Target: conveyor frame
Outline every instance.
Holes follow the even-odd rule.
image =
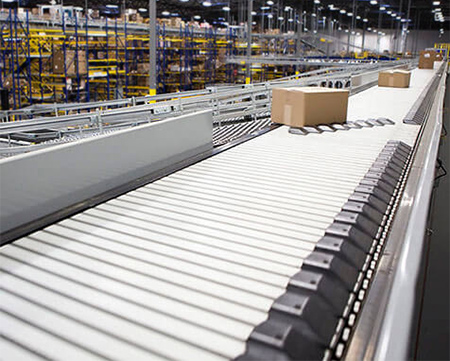
[[[410,165],[408,178],[403,186],[403,196],[398,201],[396,215],[392,223],[389,235],[368,295],[346,355],[346,359],[404,360],[413,357],[418,323],[417,312],[417,304],[419,295],[422,267],[424,257],[426,226],[436,167],[436,162],[442,128],[443,111],[446,77],[448,77],[448,62],[442,66],[440,80],[430,112],[424,123],[414,148],[413,159]]]

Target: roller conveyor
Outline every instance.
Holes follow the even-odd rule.
[[[290,133],[288,127],[280,127],[185,168],[32,233],[0,248],[1,287],[0,318],[2,326],[1,353],[7,359],[135,359],[158,360],[206,360],[259,359],[265,354],[269,359],[296,358],[299,347],[305,358],[317,358],[317,348],[323,357],[330,357],[330,348],[337,354],[338,319],[348,317],[342,307],[354,289],[351,277],[342,279],[328,278],[337,292],[348,288],[344,301],[325,300],[336,323],[332,328],[333,340],[324,343],[323,336],[328,334],[328,311],[323,313],[323,326],[309,323],[308,313],[297,315],[306,331],[292,342],[290,333],[276,334],[296,305],[291,304],[293,281],[306,275],[329,275],[316,264],[318,259],[328,261],[329,249],[345,248],[343,267],[358,275],[360,265],[373,250],[372,241],[380,238],[388,219],[378,207],[385,205],[386,214],[392,211],[394,195],[398,192],[410,155],[421,127],[402,123],[404,118],[435,73],[415,70],[410,89],[371,88],[350,98],[348,121],[386,117],[395,123],[301,136]],[[346,217],[373,195],[380,203],[370,204],[357,231],[372,235],[365,244],[336,243],[353,222]],[[314,298],[309,289],[297,297],[305,297],[305,310]],[[381,180],[382,188],[372,187],[374,179]],[[265,127],[266,121],[262,120],[258,126]],[[337,258],[330,258],[333,268]],[[311,343],[303,348],[304,339]],[[355,259],[345,258],[350,253]]]

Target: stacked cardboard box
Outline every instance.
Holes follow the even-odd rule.
[[[145,74],[149,73],[150,69],[150,65],[149,62],[146,62],[142,63],[138,63],[137,66],[137,73],[140,74]]]
[[[379,73],[378,82],[378,86],[381,87],[408,88],[410,84],[411,72],[403,70],[392,70],[388,71],[383,71]]]
[[[66,50],[65,58],[66,72],[67,76],[72,76],[76,75],[77,70],[76,65],[78,56],[78,74],[87,74],[86,51],[78,51],[78,53],[73,50]],[[53,72],[56,74],[64,74],[64,53],[61,49],[53,55]]]
[[[272,122],[297,127],[336,123],[345,123],[347,115],[348,97],[349,92],[347,90],[316,87],[301,87],[297,88],[275,88],[272,92],[272,107],[271,112]]]
[[[419,63],[419,69],[433,69],[435,60],[436,52],[432,50],[425,50],[427,51],[422,51],[420,52]]]
[[[443,61],[443,54],[441,53],[436,53],[435,56],[435,61]]]

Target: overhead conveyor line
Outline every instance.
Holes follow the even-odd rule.
[[[367,275],[375,272],[375,262],[387,234],[397,198],[401,196],[402,182],[420,126],[403,124],[402,120],[432,76],[421,78],[415,71],[411,88],[402,90],[402,102],[387,89],[372,88],[349,98],[349,120],[387,117],[396,124],[300,136],[282,126],[210,156],[211,150],[178,171],[121,194],[65,219],[59,220],[0,248],[0,280],[6,297],[0,316],[8,324],[7,339],[0,341],[4,349],[34,357],[59,358],[79,354],[95,359],[135,357],[145,359],[207,360],[260,359],[262,354],[271,360],[281,355],[286,359],[320,359],[324,356],[339,357],[347,328],[354,323],[358,308],[369,284]],[[365,113],[358,106],[384,96],[391,101],[377,112],[367,105]],[[9,340],[17,340],[14,348]]]

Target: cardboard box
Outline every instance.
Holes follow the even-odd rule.
[[[443,61],[443,57],[442,53],[436,53],[435,56],[435,61]]]
[[[150,72],[150,64],[147,62],[143,63],[138,63],[137,66],[137,73],[142,74],[146,74]]]
[[[420,52],[419,63],[419,69],[432,69],[434,68],[434,64],[436,53],[435,51],[429,50],[427,51],[422,51]]]
[[[301,87],[299,88],[275,88],[272,92],[272,122],[298,127],[323,124],[338,123],[345,123],[347,115],[348,97],[349,93],[348,90],[316,87]]]
[[[76,75],[76,52],[73,50],[66,50],[66,71],[68,76],[72,76]],[[56,74],[64,74],[64,53],[61,49],[53,55],[53,72]],[[84,51],[78,51],[78,70],[79,74],[87,74],[86,52]]]
[[[408,88],[410,84],[411,72],[403,70],[393,70],[389,71],[384,71],[379,73],[378,82],[378,86],[381,87]]]

